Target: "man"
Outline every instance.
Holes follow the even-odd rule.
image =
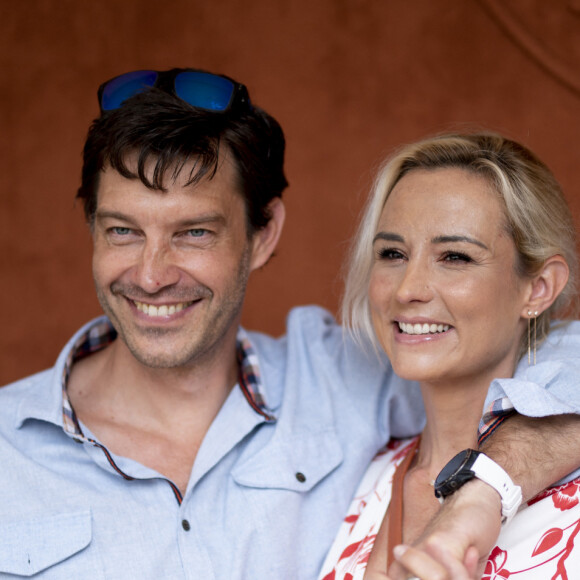
[[[156,578],[252,579],[315,578],[359,479],[374,453],[391,434],[403,436],[419,431],[423,420],[417,388],[395,378],[387,363],[382,366],[349,343],[327,313],[317,308],[296,309],[289,315],[287,336],[279,341],[238,328],[248,275],[269,261],[285,221],[281,195],[286,183],[283,171],[284,139],[277,121],[250,103],[245,87],[228,78],[192,70],[136,71],[106,82],[99,90],[101,116],[92,124],[85,147],[80,192],[94,241],[93,273],[98,297],[106,315],[80,329],[61,353],[54,368],[0,390],[0,456],[2,463],[0,517],[0,577],[29,576],[47,578]],[[476,480],[455,495],[436,530],[458,561],[474,542],[480,551],[496,536],[500,522],[499,495],[487,485]],[[537,433],[552,426],[518,418],[518,428],[535,434],[506,457],[500,456],[511,444],[509,419],[499,432],[507,442],[492,437],[490,451],[518,481],[526,482],[526,496],[550,483],[522,461],[531,446],[540,447]],[[471,529],[464,505],[494,508],[483,531]],[[552,480],[565,475],[578,464],[578,453],[565,448],[554,464]],[[537,386],[529,375],[524,386],[551,398],[538,368]],[[554,414],[577,412],[578,404],[559,405],[555,397]],[[578,435],[574,418],[561,437]],[[566,343],[560,349],[562,359],[567,356]],[[563,339],[577,346],[574,336]]]

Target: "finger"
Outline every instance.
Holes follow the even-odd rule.
[[[395,569],[395,575],[388,569],[388,575],[394,578],[407,578],[411,574],[418,577],[422,580],[449,580],[450,577],[443,566],[428,554],[421,550],[405,545],[395,546],[393,551],[396,561],[404,567],[406,574],[402,575]]]
[[[475,546],[470,546],[466,552],[464,559],[464,564],[467,571],[470,577],[476,577],[477,568],[479,563],[479,552]]]
[[[466,550],[462,560],[452,549],[438,541],[432,542],[428,539],[422,548],[447,571],[449,578],[453,580],[460,580],[477,578],[476,571],[478,564],[478,552],[476,548],[471,546]]]
[[[401,564],[396,561],[394,561],[388,569],[387,576],[388,580],[406,580],[409,578],[409,574],[408,570],[404,568]]]
[[[388,574],[392,578],[397,580],[406,578],[411,574],[423,580],[469,580],[472,578],[463,564],[448,554],[438,554],[437,558],[423,550],[408,546],[402,545],[394,548],[393,553],[397,562],[404,567],[406,574],[401,575],[400,571],[395,568],[393,570],[389,569]]]

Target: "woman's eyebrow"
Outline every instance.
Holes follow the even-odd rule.
[[[404,237],[398,234],[393,233],[389,232],[378,232],[373,239],[373,243],[378,240],[393,241],[404,243]]]
[[[469,243],[474,244],[484,249],[488,250],[489,248],[482,242],[474,238],[468,236],[460,235],[442,235],[434,238],[431,241],[436,244],[442,243],[446,243],[465,242]]]

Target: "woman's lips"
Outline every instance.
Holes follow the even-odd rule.
[[[415,335],[440,334],[449,330],[450,326],[446,324],[426,323],[408,323],[399,321],[397,324],[402,334]]]

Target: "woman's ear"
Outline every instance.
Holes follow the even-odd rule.
[[[258,230],[253,234],[251,266],[250,267],[251,271],[259,268],[266,264],[273,253],[276,247],[282,231],[285,219],[285,208],[281,199],[277,197],[269,202],[268,208],[271,218],[267,224],[262,229]]]
[[[554,302],[564,288],[568,280],[569,274],[569,268],[567,263],[561,255],[554,255],[545,262],[539,273],[534,276],[531,282],[529,295],[526,305],[521,315],[525,318],[529,318],[529,312],[536,316],[548,309]]]

